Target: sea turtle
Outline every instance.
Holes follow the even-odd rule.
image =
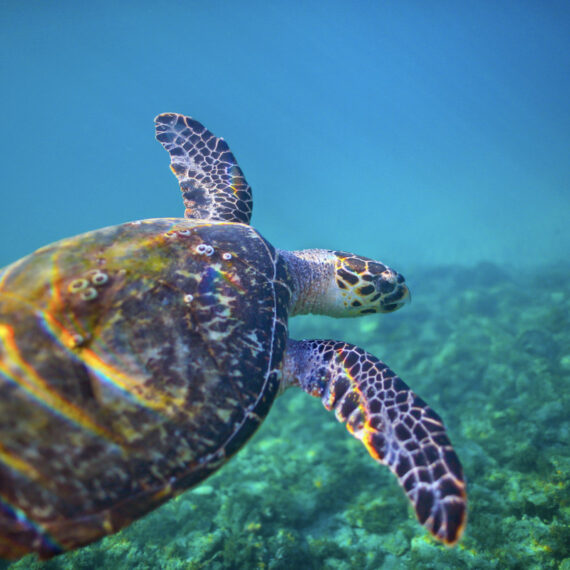
[[[89,543],[114,532],[212,474],[243,446],[264,419],[276,396],[289,386],[298,386],[321,401],[362,442],[375,460],[388,466],[397,477],[422,524],[439,540],[452,546],[461,536],[466,520],[466,492],[461,466],[439,416],[381,361],[357,346],[334,340],[291,340],[287,333],[288,316],[311,312],[341,317],[396,311],[410,298],[403,277],[383,263],[341,251],[318,250],[286,251],[276,249],[249,225],[252,208],[252,192],[227,144],[191,117],[166,112],[155,119],[157,138],[171,156],[171,168],[179,181],[186,209],[184,218],[148,219],[97,230],[49,245],[3,269],[0,278],[0,557],[11,559],[34,551],[43,559]]]

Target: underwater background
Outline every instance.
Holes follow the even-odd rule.
[[[468,478],[469,520],[464,538],[454,550],[435,543],[417,522],[396,482],[318,401],[293,390],[278,399],[264,424],[247,446],[216,475],[113,537],[42,564],[27,556],[10,568],[318,569],[383,568],[570,568],[570,3],[566,2],[277,2],[1,2],[2,164],[0,171],[0,267],[60,238],[131,220],[184,215],[178,186],[168,167],[168,157],[154,139],[153,116],[170,111],[191,115],[228,141],[254,191],[253,225],[278,248],[322,247],[346,250],[382,260],[406,275],[414,301],[398,313],[355,320],[302,317],[290,321],[294,338],[334,338],[359,344],[385,361],[442,416]]]

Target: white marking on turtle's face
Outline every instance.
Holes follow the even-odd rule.
[[[194,299],[194,296],[191,294],[186,294],[183,299],[186,304],[190,304]]]

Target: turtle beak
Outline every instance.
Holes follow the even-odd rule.
[[[406,284],[401,285],[402,290],[402,294],[401,305],[403,306],[404,304],[411,303],[411,293],[409,289]]]
[[[411,294],[409,289],[405,283],[404,277],[399,273],[397,276],[397,284],[393,292],[382,299],[381,305],[382,307],[382,312],[392,312],[402,307],[407,303],[411,302]]]

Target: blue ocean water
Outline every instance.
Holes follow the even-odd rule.
[[[479,472],[483,455],[494,467],[507,459],[484,443],[503,421],[518,422],[530,404],[509,399],[504,393],[545,397],[538,419],[563,433],[555,386],[567,386],[570,367],[567,275],[550,268],[548,287],[541,281],[545,267],[567,267],[570,250],[570,10],[569,2],[337,2],[194,2],[2,2],[2,127],[0,183],[0,267],[60,238],[130,220],[184,214],[177,183],[168,168],[168,157],[154,138],[152,118],[168,110],[193,116],[229,143],[254,191],[254,225],[278,248],[322,247],[347,250],[383,260],[407,275],[419,311],[392,315],[380,325],[302,318],[294,327],[295,335],[336,336],[374,349],[423,394],[451,424],[472,475]],[[496,544],[480,530],[462,551],[461,564],[485,567],[498,557]],[[529,499],[532,509],[501,510],[499,517],[563,525],[553,506]],[[562,481],[546,481],[544,457],[531,466],[515,466],[550,487],[567,489],[569,463],[556,464]],[[472,508],[507,497],[502,489],[479,495]],[[368,542],[378,529],[363,523],[361,511],[345,523],[366,530]],[[461,380],[471,386],[482,378],[477,395],[461,403]],[[434,361],[455,374],[452,389],[428,363]],[[497,388],[488,421],[479,416],[490,387]],[[531,373],[548,376],[549,388],[535,395]],[[462,343],[458,321],[474,334],[471,345]],[[298,410],[295,399],[279,403],[279,414]],[[393,546],[383,563],[410,553]],[[414,344],[426,314],[425,345]],[[537,551],[546,552],[535,528],[530,529]],[[513,390],[502,391],[491,379],[495,373]],[[316,561],[333,559],[335,554],[312,551]],[[428,567],[431,554],[416,559],[415,567]],[[501,367],[507,355],[518,362],[506,371]],[[557,550],[552,559],[557,563],[570,555]],[[466,368],[481,375],[457,379]],[[525,531],[507,547],[514,552]],[[521,358],[529,358],[525,372],[519,370]],[[274,426],[267,437],[280,437]],[[516,558],[501,562],[516,567]],[[277,555],[267,546],[266,557]],[[490,353],[497,359],[488,367]]]
[[[153,139],[153,117],[160,112],[175,111],[194,116],[230,143],[255,193],[254,223],[273,243],[285,248],[317,246],[355,250],[405,268],[416,263],[472,263],[482,260],[512,263],[518,266],[567,258],[570,248],[567,219],[570,210],[569,9],[567,2],[462,3],[460,7],[446,4],[360,2],[350,7],[341,2],[244,2],[95,3],[3,2],[2,64],[4,113],[0,265],[5,265],[48,241],[95,228],[138,218],[179,215],[181,208],[175,181],[168,175],[167,158]]]

